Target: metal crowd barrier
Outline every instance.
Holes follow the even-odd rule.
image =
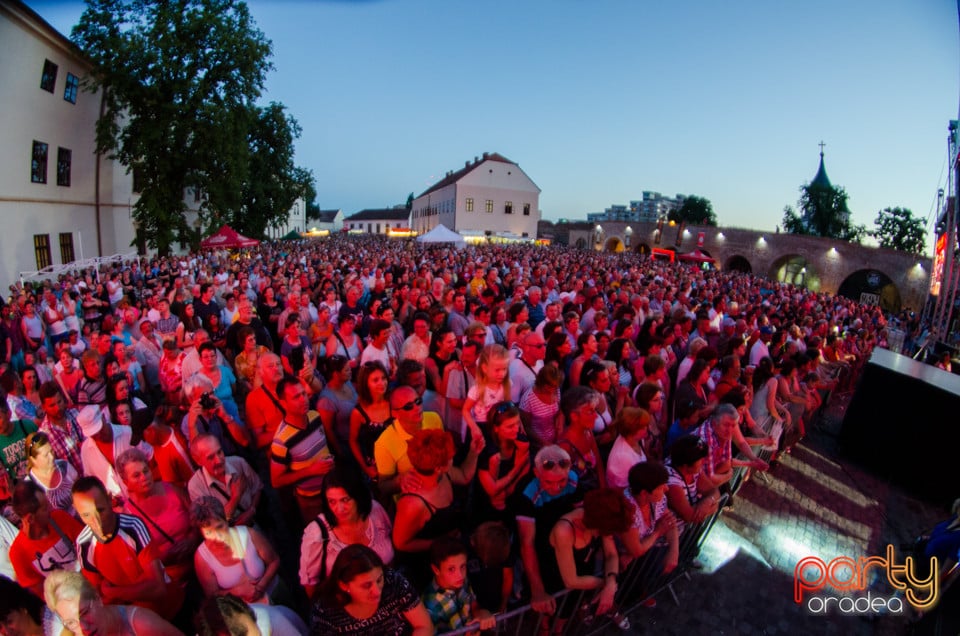
[[[663,562],[667,551],[666,546],[655,546],[642,556],[634,561],[620,574],[614,609],[610,614],[599,616],[595,614],[597,590],[563,590],[554,595],[557,611],[550,617],[534,611],[529,604],[496,616],[496,627],[482,634],[513,635],[547,633],[563,636],[586,636],[629,629],[630,615],[642,608],[647,601],[666,589],[679,607],[680,603],[673,586],[681,578],[689,579],[689,571],[729,497],[724,494],[720,499],[717,511],[701,523],[686,526],[680,538],[678,565],[671,573],[663,573]],[[444,633],[455,636],[477,633],[477,624]]]

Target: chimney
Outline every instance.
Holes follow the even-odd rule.
[[[478,164],[479,162],[479,158],[480,157],[476,156],[474,158],[474,164]]]
[[[483,155],[482,154],[484,160],[488,159],[489,155],[489,153],[488,152],[484,152]]]
[[[471,163],[469,160],[466,160],[465,163],[465,168],[466,168],[470,167]]]

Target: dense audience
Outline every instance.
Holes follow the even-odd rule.
[[[12,286],[0,320],[0,423],[3,575],[0,610],[45,633],[233,634],[256,624],[262,633],[440,633],[467,627],[490,629],[497,614],[528,603],[560,626],[580,609],[557,604],[554,594],[565,588],[597,592],[588,610],[626,627],[614,600],[622,574],[631,562],[659,549],[664,573],[675,569],[683,530],[710,517],[748,471],[765,471],[802,438],[832,388],[846,388],[874,346],[885,346],[887,319],[878,308],[745,274],[690,268],[625,254],[602,254],[555,247],[481,246],[458,250],[362,237],[334,237],[321,242],[264,245],[238,253],[212,252],[140,260],[62,275],[58,281]]]

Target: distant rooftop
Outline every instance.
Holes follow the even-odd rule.
[[[381,209],[364,209],[345,218],[344,221],[360,221],[391,220],[404,221],[408,219],[410,212],[402,205],[398,207]]]

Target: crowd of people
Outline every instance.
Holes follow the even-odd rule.
[[[663,551],[663,570],[673,570],[683,530],[708,518],[750,471],[766,471],[804,435],[831,389],[846,387],[874,346],[885,346],[886,319],[878,308],[741,273],[691,268],[624,254],[606,254],[555,247],[484,245],[461,250],[367,237],[338,236],[323,240],[138,260],[60,276],[58,281],[12,286],[0,320],[0,449],[2,453],[0,539],[0,616],[3,633],[146,634],[425,634],[493,626],[496,615],[527,603],[556,627],[569,618],[553,596],[564,588],[597,592],[591,611],[627,626],[614,601],[622,571],[652,550]]]

